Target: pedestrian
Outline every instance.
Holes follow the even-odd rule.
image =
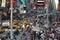
[[[50,30],[47,29],[45,32],[45,34],[46,40],[49,40],[50,36],[49,33],[50,35]]]
[[[36,39],[36,31],[34,31],[34,40]]]
[[[16,35],[20,34],[19,33],[19,30],[18,29],[13,33]]]
[[[14,39],[17,40],[15,35],[14,34]]]
[[[39,32],[38,36],[38,40],[42,39],[41,38],[41,33]]]
[[[21,40],[27,40],[26,35],[24,32],[22,36],[21,35]]]
[[[49,34],[50,38],[50,39],[54,40],[54,38],[55,36],[53,31]]]
[[[60,40],[60,27],[57,26],[55,29],[56,33],[55,34],[57,39]]]
[[[32,33],[30,37],[31,39],[32,40],[33,40],[33,35]]]
[[[34,31],[32,31],[30,36],[31,40],[33,40],[34,35]]]

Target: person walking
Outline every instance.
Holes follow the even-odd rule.
[[[39,32],[38,36],[38,40],[41,40],[41,33]]]
[[[21,40],[27,40],[26,35],[24,32],[22,36],[21,35]]]

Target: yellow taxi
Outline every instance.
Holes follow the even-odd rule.
[[[25,25],[29,25],[30,23],[31,22],[27,20],[22,23]]]

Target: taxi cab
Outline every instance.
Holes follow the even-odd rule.
[[[31,22],[27,20],[22,23],[25,25],[29,25],[30,23]]]

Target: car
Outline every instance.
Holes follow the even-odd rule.
[[[29,25],[30,23],[30,22],[26,20],[26,21],[23,22],[23,25]]]

